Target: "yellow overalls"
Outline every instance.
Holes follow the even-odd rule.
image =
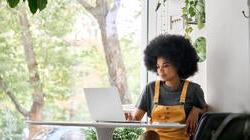
[[[155,84],[155,85],[154,106],[151,113],[151,122],[174,122],[178,123],[185,124],[186,117],[185,113],[184,106],[186,95],[187,89],[189,82],[190,81],[185,80],[184,86],[183,86],[180,98],[180,104],[176,105],[167,106],[163,105],[158,105],[160,90],[160,81],[156,81]],[[186,132],[185,128],[157,128],[152,130],[156,131],[160,136],[160,140],[189,140],[189,137],[187,133]]]

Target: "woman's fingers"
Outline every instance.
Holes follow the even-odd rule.
[[[125,112],[125,116],[126,120],[132,120],[132,113],[131,112],[127,112],[126,114]]]
[[[187,119],[186,124],[186,130],[187,134],[190,134],[190,126],[191,128],[190,124],[190,120],[188,119]]]
[[[190,130],[190,134],[193,135],[195,134],[196,127],[197,125],[196,121],[193,121],[191,124]]]
[[[196,131],[198,118],[197,117],[195,114],[190,114],[187,120],[186,121],[186,127],[187,125],[186,130],[187,128],[186,132],[190,135],[194,135]]]

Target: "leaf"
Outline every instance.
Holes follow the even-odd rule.
[[[37,9],[38,9],[37,4],[37,0],[28,0],[28,2],[31,13],[34,13],[32,14],[36,13]]]
[[[187,33],[191,33],[193,30],[193,28],[191,26],[185,29],[186,34]]]
[[[40,11],[44,9],[45,8],[47,4],[47,0],[37,0],[37,5]]]
[[[195,14],[195,10],[192,6],[191,8],[190,6],[189,11],[191,17],[195,16],[196,12]]]
[[[7,0],[8,3],[11,8],[12,8],[16,7],[19,2],[19,0]]]
[[[199,58],[199,62],[202,62],[206,60],[206,38],[202,36],[198,37],[195,41],[194,46],[196,51]]]
[[[198,2],[199,1],[195,1],[194,5],[197,6]]]
[[[200,29],[204,28],[205,25],[202,20],[198,20],[197,26],[199,30]]]
[[[191,1],[189,2],[191,6],[192,5],[194,4],[194,1]]]

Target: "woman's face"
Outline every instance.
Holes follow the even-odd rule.
[[[169,81],[173,80],[177,78],[179,78],[179,77],[177,73],[176,68],[172,65],[165,59],[161,57],[160,57],[158,58],[157,59],[157,72],[160,77],[163,81]]]

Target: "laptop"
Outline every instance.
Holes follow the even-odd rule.
[[[118,90],[114,87],[110,87],[108,88],[84,88],[84,91],[85,97],[90,115],[93,120],[99,122],[126,122],[125,116],[123,111],[122,106],[121,100],[119,96]]]

